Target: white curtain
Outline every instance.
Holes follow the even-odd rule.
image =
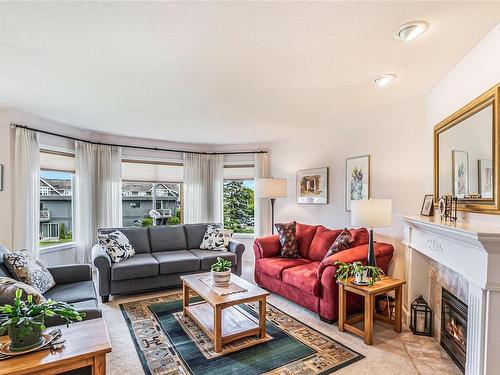
[[[112,146],[97,145],[76,141],[75,145],[76,153],[75,167],[76,171],[75,180],[75,233],[77,245],[77,260],[81,263],[90,262],[91,250],[96,241],[97,229],[101,227],[120,227],[122,223],[121,182],[121,148]]]
[[[224,166],[223,159],[223,155],[206,155],[185,153],[183,166],[184,174],[183,180],[184,184],[184,219],[185,223],[201,223],[205,222],[218,223],[222,223],[223,219],[223,171]]]
[[[270,203],[268,198],[256,198],[259,196],[258,187],[258,183],[256,185],[254,209],[255,221],[255,237],[260,237],[270,235],[272,228]],[[262,178],[271,178],[269,157],[268,153],[256,153],[254,156],[254,166],[255,180]]]
[[[14,222],[13,241],[14,249],[26,249],[31,252],[37,260],[39,256],[38,246],[40,226],[40,198],[39,194],[40,164],[40,155],[38,133],[33,131],[21,128],[16,128],[15,139],[15,183],[14,188],[15,192],[14,205]]]

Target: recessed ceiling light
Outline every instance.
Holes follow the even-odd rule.
[[[374,81],[377,86],[382,87],[387,85],[393,81],[396,77],[396,75],[394,74],[385,74],[381,76],[376,78],[375,79]]]
[[[410,41],[416,38],[425,32],[429,27],[429,23],[425,21],[412,21],[400,26],[394,35],[395,39],[406,41]]]

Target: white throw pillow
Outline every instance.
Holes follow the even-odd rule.
[[[121,261],[125,260],[135,255],[135,250],[132,245],[128,239],[121,231],[116,230],[106,234],[102,233],[98,233],[98,240],[99,244],[103,247],[111,259],[112,262],[117,263]]]
[[[233,233],[231,230],[227,230],[214,225],[208,225],[202,242],[199,249],[226,251]]]

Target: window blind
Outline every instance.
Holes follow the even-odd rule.
[[[49,152],[45,151],[40,151],[40,170],[48,170],[66,172],[75,173],[75,159],[73,155],[62,153]]]
[[[122,164],[122,181],[129,181],[152,182],[182,182],[183,178],[183,167],[180,165],[173,165],[157,163],[149,163],[125,161]]]

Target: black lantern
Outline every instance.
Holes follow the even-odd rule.
[[[421,294],[419,297],[415,299],[411,305],[410,329],[415,335],[428,336],[432,336],[432,312],[429,306]]]

